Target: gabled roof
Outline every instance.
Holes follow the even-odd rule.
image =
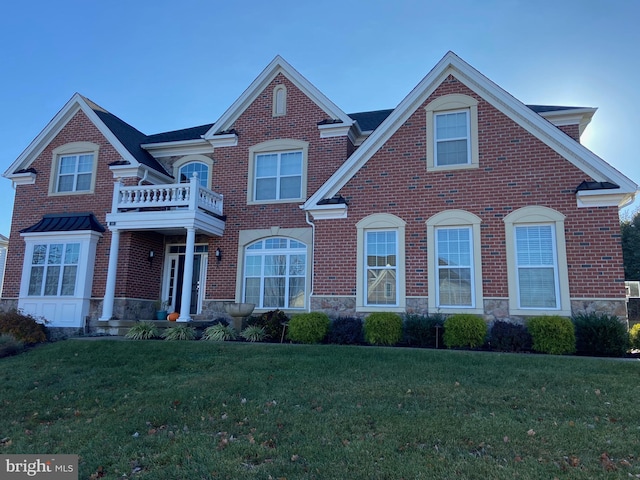
[[[339,121],[348,126],[352,124],[353,120],[322,93],[279,55],[272,61],[208,131],[204,134],[204,139],[212,139],[215,135],[229,130],[237,119],[246,109],[262,92],[266,87],[277,75],[282,74],[325,112],[330,119]]]
[[[146,137],[144,134],[80,94],[76,93],[72,97],[32,142],[2,175],[9,178],[15,173],[29,168],[30,164],[37,158],[52,140],[79,111],[83,112],[116,150],[124,161],[134,166],[143,165],[163,175],[168,175],[165,169],[147,152],[140,147]]]
[[[620,186],[619,192],[632,199],[639,187],[632,181],[585,147],[574,140],[540,115],[547,111],[544,106],[528,106],[519,101],[464,61],[450,50],[426,76],[382,122],[362,144],[341,166],[300,208],[314,211],[322,200],[334,197],[340,190],[404,123],[414,112],[440,85],[450,74],[493,106],[583,171],[597,182],[610,182]],[[534,109],[541,110],[539,115]]]

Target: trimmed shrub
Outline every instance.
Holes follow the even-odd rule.
[[[569,318],[558,316],[550,316],[545,315],[541,316],[533,317],[527,322],[527,328],[532,337],[532,349],[537,352],[558,355],[574,353],[576,342],[574,325]]]
[[[234,328],[226,324],[221,322],[206,328],[202,337],[202,340],[211,341],[229,341],[234,340],[238,337]]]
[[[630,330],[629,334],[630,336],[630,340],[631,348],[636,349],[640,349],[640,323],[636,323]]]
[[[443,341],[444,329],[435,327],[443,327],[444,323],[444,317],[439,314],[431,316],[427,316],[415,314],[409,314],[405,316],[403,324],[403,340],[406,345],[419,347],[436,348],[436,345],[440,346],[444,346]]]
[[[582,355],[601,356],[618,357],[626,355],[630,345],[629,336],[626,325],[621,322],[617,316],[600,313],[581,313],[571,317],[575,327],[576,348],[576,352]]]
[[[331,324],[328,339],[329,343],[337,344],[356,345],[364,343],[363,324],[362,319],[355,317],[343,317],[335,319]]]
[[[532,338],[525,325],[511,323],[504,321],[495,321],[491,327],[489,337],[489,342],[492,349],[507,352],[513,352],[530,351],[532,348]]]
[[[124,338],[135,340],[144,340],[157,338],[160,336],[159,331],[156,325],[151,322],[145,321],[137,323],[129,329]]]
[[[16,339],[10,334],[0,334],[0,358],[18,354],[24,350],[24,343]]]
[[[240,334],[241,337],[247,341],[252,342],[260,342],[264,341],[267,337],[264,326],[262,327],[255,325],[250,325],[245,328]]]
[[[13,309],[9,311],[0,313],[0,333],[11,334],[15,339],[27,344],[35,344],[47,341],[47,330],[45,325],[39,322],[32,316]]]
[[[369,343],[375,345],[395,345],[402,339],[402,318],[397,314],[390,312],[377,312],[369,315],[364,322],[364,330],[365,340]]]
[[[480,316],[473,314],[454,314],[446,319],[444,323],[444,334],[443,338],[445,345],[449,348],[477,348],[484,344],[488,328],[486,323]]]
[[[263,327],[266,337],[261,340],[270,339],[273,341],[280,341],[283,329],[283,323],[289,322],[289,319],[283,311],[279,310],[273,310],[262,314],[259,316],[252,316],[247,322],[247,326],[254,326]]]
[[[170,341],[177,341],[194,340],[196,337],[196,330],[192,327],[185,325],[177,325],[170,327],[166,328],[162,336],[165,340]]]
[[[289,322],[288,327],[288,337],[291,341],[296,342],[309,344],[316,343],[320,343],[326,336],[329,330],[330,320],[326,314],[319,312],[312,312],[294,315]]]

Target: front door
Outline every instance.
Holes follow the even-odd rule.
[[[167,253],[165,257],[165,272],[163,284],[163,299],[168,299],[171,311],[179,312],[181,307],[186,249],[186,245],[171,245],[167,247]],[[200,313],[202,309],[202,301],[204,294],[208,255],[208,245],[195,245],[194,257],[193,273],[190,285],[191,293],[190,314],[195,315]]]

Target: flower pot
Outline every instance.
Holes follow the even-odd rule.
[[[168,313],[168,311],[166,310],[158,310],[160,311],[156,311],[156,320],[166,320]]]

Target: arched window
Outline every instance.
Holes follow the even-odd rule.
[[[542,206],[528,206],[513,211],[503,219],[505,226],[510,311],[511,315],[531,315],[548,314],[570,316],[571,311],[564,225],[565,216],[556,210]]]
[[[200,185],[206,188],[209,188],[209,166],[204,163],[195,161],[197,162],[190,162],[185,164],[179,168],[179,179],[180,183],[184,183],[189,182],[194,173],[196,173],[198,177]]]
[[[481,245],[480,232],[481,218],[464,210],[453,209],[437,213],[427,220],[428,268],[429,281],[428,288],[429,310],[450,313],[476,313],[481,315],[484,311],[482,281]]]
[[[307,269],[307,246],[298,240],[282,237],[273,237],[260,240],[250,244],[244,250],[243,301],[256,304],[256,309],[301,309],[305,308]]]
[[[382,213],[367,216],[357,223],[357,263],[358,275],[356,281],[356,310],[361,311],[404,311],[406,304],[405,263],[405,230],[406,222],[395,215]]]

